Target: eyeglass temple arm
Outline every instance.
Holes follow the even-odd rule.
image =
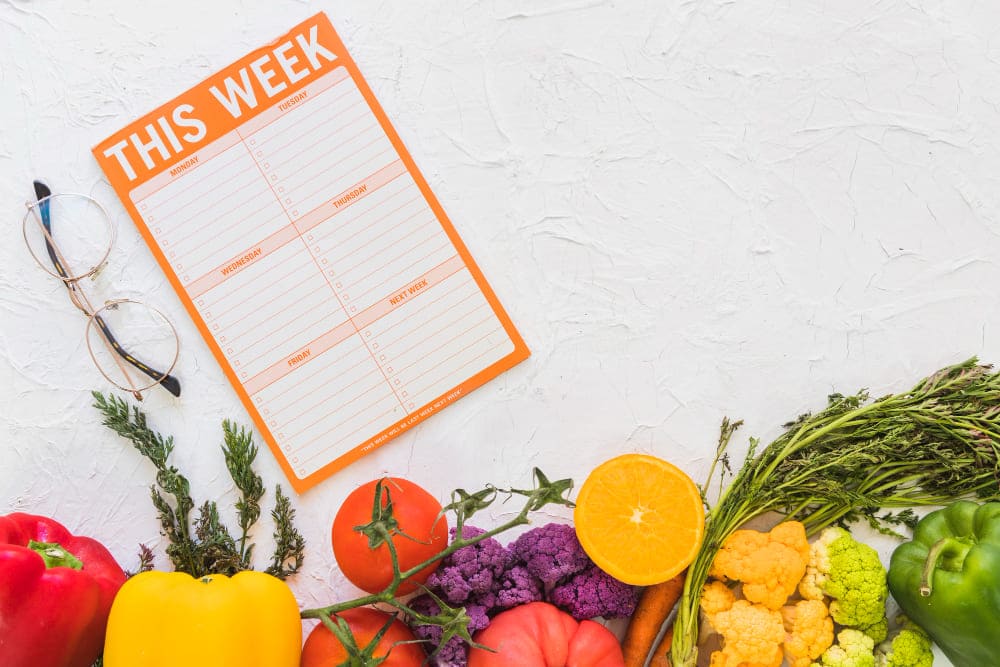
[[[95,315],[94,319],[111,348],[123,359],[158,383],[174,396],[179,398],[181,391],[180,381],[172,375],[158,371],[139,360],[129,353],[119,344],[107,325],[99,315]],[[33,182],[35,194],[40,203],[39,208],[43,225],[51,237],[52,232],[48,198],[52,194],[50,188],[39,180]],[[68,275],[47,235],[45,242],[47,252],[56,270],[63,279]],[[63,281],[68,290],[74,291],[71,282]]]
[[[50,187],[37,180],[33,182],[36,197],[39,202],[39,209],[41,216],[42,224],[47,232],[51,235],[51,221],[49,207],[51,192]],[[60,276],[65,279],[68,274],[60,261],[54,248],[49,240],[47,235],[45,242],[47,253],[54,267]],[[63,281],[68,290],[72,291],[71,283]]]
[[[155,380],[169,392],[176,397],[180,397],[181,389],[179,379],[169,374],[165,374],[152,368],[129,353],[120,345],[100,315],[95,315],[94,320],[100,329],[104,337],[113,350],[123,359],[143,373]]]

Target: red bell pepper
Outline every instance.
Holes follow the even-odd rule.
[[[101,652],[111,603],[127,576],[108,550],[94,539],[72,535],[63,525],[49,518],[21,513],[14,513],[0,517],[0,662],[5,667],[90,667]]]

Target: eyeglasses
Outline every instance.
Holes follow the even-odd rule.
[[[96,309],[83,289],[84,279],[94,279],[105,266],[116,238],[116,230],[106,210],[97,200],[82,194],[55,194],[42,182],[34,181],[35,201],[26,203],[27,211],[22,222],[24,239],[30,253],[42,269],[63,281],[72,303],[87,316],[86,341],[91,358],[107,380],[142,401],[142,392],[158,384],[177,397],[181,390],[179,381],[172,375],[179,353],[179,341],[176,328],[162,312],[138,300],[123,298],[108,301]],[[57,245],[54,222],[59,224],[59,241]]]

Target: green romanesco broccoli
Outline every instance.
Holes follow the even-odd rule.
[[[876,650],[876,667],[931,667],[933,663],[932,642],[924,630],[910,621],[904,619],[900,630],[881,643]]]
[[[888,637],[888,619],[884,616],[877,622],[870,625],[857,628],[873,639],[876,644],[883,642]]]
[[[860,630],[849,628],[840,631],[837,635],[837,641],[823,653],[818,662],[813,663],[812,667],[876,667],[874,652],[875,643],[873,639]]]
[[[886,571],[875,549],[854,539],[847,530],[837,527],[830,527],[825,529],[811,547],[806,573],[799,585],[799,591],[803,598],[820,600],[830,598],[829,608],[831,616],[838,625],[869,631],[876,643],[885,639],[884,628],[877,625],[884,622],[888,589],[886,581]]]

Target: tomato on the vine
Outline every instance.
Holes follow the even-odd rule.
[[[350,493],[338,511],[332,526],[332,546],[337,563],[346,578],[359,588],[370,593],[377,593],[386,589],[393,580],[392,562],[387,544],[383,542],[373,549],[365,532],[355,529],[373,523],[376,489],[381,481],[382,494],[380,508],[392,518],[384,517],[385,523],[394,525],[391,540],[397,553],[399,570],[403,572],[429,559],[445,548],[448,543],[448,524],[439,502],[419,485],[401,478],[387,478],[367,483]],[[396,593],[402,595],[416,591],[438,566],[440,561],[436,561],[402,582]]]
[[[417,641],[415,635],[402,621],[395,619],[371,652],[372,663],[384,667],[421,667],[426,659],[426,654],[420,643],[405,643]],[[347,650],[333,633],[321,623],[311,631],[303,647],[300,667],[336,667],[348,661],[349,655]],[[358,648],[364,651],[379,631],[389,623],[391,615],[369,607],[360,607],[342,612],[336,615],[347,622]],[[376,661],[388,654],[383,662]]]

